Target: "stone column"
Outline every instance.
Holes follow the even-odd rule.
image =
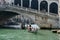
[[[23,7],[23,0],[21,0],[21,7]]]
[[[29,8],[31,8],[31,1],[33,0],[29,0]]]
[[[59,1],[58,5],[58,9],[59,21],[59,29],[60,27],[60,0],[57,1]]]
[[[14,0],[11,0],[11,2],[14,6]]]
[[[38,0],[38,9],[40,12],[40,0]]]
[[[48,15],[49,13],[49,7],[50,3],[48,3]]]

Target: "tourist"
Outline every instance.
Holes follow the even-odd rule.
[[[28,32],[37,33],[40,28],[36,25],[29,25],[28,28]]]
[[[32,29],[30,24],[28,27],[28,32],[31,32]]]
[[[32,31],[30,32],[37,33],[39,29],[37,26],[36,26],[32,26]]]

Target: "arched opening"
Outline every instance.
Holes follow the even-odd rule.
[[[42,1],[40,4],[40,9],[41,11],[45,11],[48,12],[48,5],[47,1]]]
[[[50,10],[50,13],[54,13],[58,14],[58,7],[57,3],[51,3],[50,6],[49,10],[50,8],[49,12]]]
[[[8,11],[0,11],[0,25],[1,25],[7,20],[17,15],[19,15],[19,14],[14,12]]]
[[[23,0],[23,7],[29,7],[29,0]]]
[[[17,5],[17,0],[14,0],[14,4]]]
[[[4,20],[4,16],[6,18],[14,17],[12,16],[19,15],[19,14],[14,12],[8,11],[0,11],[0,18],[3,18]]]
[[[21,5],[21,0],[14,0],[14,4],[17,5],[18,3],[20,7]]]
[[[34,9],[38,10],[38,0],[32,0],[31,3],[31,8]]]

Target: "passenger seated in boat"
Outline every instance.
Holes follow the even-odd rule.
[[[29,25],[28,28],[29,33],[30,32],[37,33],[40,28],[36,25]]]
[[[28,27],[28,32],[31,32],[32,29],[30,24]]]
[[[38,26],[32,26],[32,32],[37,33],[38,32],[39,28]]]

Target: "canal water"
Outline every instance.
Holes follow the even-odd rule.
[[[52,31],[46,30],[39,30],[37,34],[31,33],[26,30],[24,30],[16,29],[18,30],[14,29],[0,29],[0,40],[59,40],[59,38],[57,34],[50,32]]]
[[[26,30],[20,30],[20,29],[17,29],[17,30],[14,27],[4,26],[4,25],[0,25],[0,40],[60,40],[60,36],[56,34],[51,32],[50,30],[39,30],[37,34],[31,33]],[[5,12],[5,11],[0,12],[1,13],[0,16],[1,18],[0,19],[2,19],[2,20],[11,16],[13,16],[14,15],[14,16],[18,14],[12,13],[12,12]],[[0,20],[0,21],[2,21]],[[11,13],[12,13],[12,14]],[[14,14],[15,14],[15,15]],[[14,29],[14,30],[13,30]]]

